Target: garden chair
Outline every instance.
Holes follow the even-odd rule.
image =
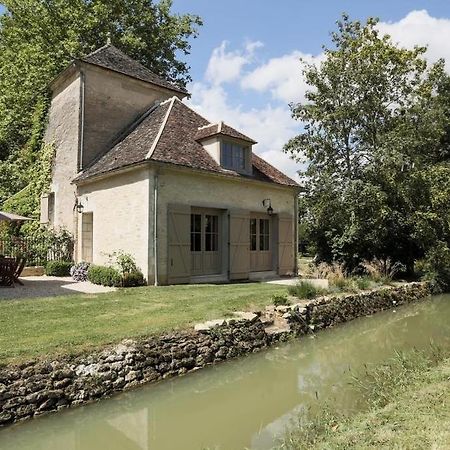
[[[4,258],[0,258],[0,286],[14,286],[15,275],[15,271],[17,268],[17,261],[13,258],[6,258],[2,257]]]
[[[14,273],[14,281],[23,286],[23,284],[19,277],[21,274],[26,264],[26,258],[22,257],[23,258],[17,258],[17,264]]]

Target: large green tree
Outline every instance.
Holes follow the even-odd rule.
[[[429,213],[436,189],[432,187],[433,183],[439,183],[446,169],[442,168],[438,177],[429,170],[436,164],[445,164],[449,154],[449,127],[448,78],[445,74],[443,60],[429,68],[424,58],[425,48],[404,49],[394,44],[389,37],[378,32],[376,19],[369,19],[365,24],[352,21],[344,14],[336,32],[332,34],[332,47],[324,49],[326,59],[319,65],[304,64],[304,75],[309,87],[305,102],[291,105],[293,117],[302,122],[303,131],[287,143],[285,150],[298,160],[307,163],[307,169],[302,173],[306,190],[305,201],[310,222],[309,230],[321,260],[341,259],[351,268],[356,267],[361,260],[374,257],[385,258],[390,257],[405,264],[411,269],[415,259],[424,255],[429,248],[425,242],[433,232],[446,241],[448,229],[433,221],[429,214],[422,215],[426,223],[419,227],[417,218],[421,211]]]
[[[190,38],[195,37],[202,20],[198,16],[189,14],[180,15],[171,12],[172,0],[155,1],[151,0],[3,0],[3,5],[8,9],[0,18],[0,168],[2,175],[0,182],[0,203],[25,186],[38,156],[48,103],[46,90],[50,81],[74,59],[105,45],[108,39],[116,46],[161,76],[183,87],[190,80],[189,67],[182,57],[190,52]]]

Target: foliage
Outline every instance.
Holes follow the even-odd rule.
[[[371,280],[367,277],[356,277],[355,279],[354,277],[354,282],[358,290],[366,290],[371,288],[372,284],[371,285]]]
[[[272,296],[272,302],[274,306],[282,306],[289,305],[290,303],[286,295],[276,295]]]
[[[83,282],[88,280],[88,270],[90,266],[90,263],[86,262],[80,262],[73,265],[70,270],[70,274],[74,280],[79,282]]]
[[[118,270],[112,267],[96,265],[90,265],[88,272],[88,280],[94,284],[96,284],[111,287],[120,287],[122,284],[122,277]]]
[[[389,258],[383,260],[383,259],[374,258],[373,260],[369,261],[363,261],[361,265],[367,275],[372,279],[377,282],[389,282],[393,280],[397,275],[405,270],[405,266],[398,262],[394,262]]]
[[[146,285],[144,276],[141,271],[137,270],[132,270],[134,271],[124,273],[122,276],[122,286],[125,287],[134,287]]]
[[[47,276],[65,277],[70,275],[70,271],[73,264],[73,262],[69,261],[50,261],[46,263],[45,272]]]
[[[427,253],[422,264],[423,278],[431,282],[435,291],[438,292],[450,290],[450,247],[444,242],[437,242]]]
[[[300,281],[295,285],[288,287],[288,293],[291,295],[296,297],[300,299],[312,299],[316,297],[325,293],[325,291],[316,287],[308,281]]]
[[[22,256],[26,258],[28,265],[39,265],[44,264],[51,260],[70,261],[73,256],[73,246],[74,244],[72,235],[64,229],[54,230],[43,228],[38,228],[34,230],[27,236],[23,236],[20,231],[8,228],[4,230],[0,237],[2,246],[2,252],[11,256]]]
[[[145,284],[145,280],[144,276],[141,271],[137,266],[135,258],[130,254],[122,251],[118,251],[113,253],[109,255],[110,262],[112,266],[117,268],[122,278],[122,285],[125,287],[130,287],[141,286]]]
[[[292,116],[303,123],[303,132],[289,141],[284,148],[296,160],[307,163],[307,169],[301,173],[305,190],[302,200],[302,218],[308,223],[304,227],[317,252],[319,260],[330,262],[334,260],[343,261],[350,272],[364,260],[391,258],[404,264],[412,272],[414,260],[424,256],[434,239],[450,242],[449,223],[449,208],[443,207],[450,198],[448,183],[450,149],[450,79],[445,73],[442,60],[429,68],[424,58],[426,49],[419,47],[409,50],[397,47],[388,36],[381,36],[377,29],[378,20],[370,18],[365,24],[352,21],[344,14],[336,32],[332,34],[333,48],[325,48],[325,60],[318,66],[303,63],[305,79],[310,88],[304,102],[292,105]]]

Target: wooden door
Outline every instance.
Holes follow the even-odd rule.
[[[168,240],[168,280],[169,284],[189,283],[191,274],[190,263],[190,218],[191,216],[190,207],[185,205],[169,205],[168,210],[168,222],[167,226]]]
[[[81,240],[82,250],[81,255],[82,257],[82,261],[89,262],[93,262],[93,215],[92,211],[87,213],[82,213],[81,236]]]
[[[290,275],[294,274],[295,268],[294,236],[293,229],[293,216],[287,215],[280,215],[278,218],[278,271],[279,275]]]
[[[229,242],[230,280],[244,279],[248,279],[250,268],[250,254],[249,247],[250,243],[249,228],[249,222],[250,216],[248,211],[231,210],[229,214]]]
[[[252,214],[250,218],[249,228],[250,240],[250,271],[268,271],[273,269],[273,265],[272,220],[270,216],[263,214]]]

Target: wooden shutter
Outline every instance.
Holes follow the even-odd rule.
[[[294,253],[293,216],[283,215],[279,215],[278,220],[278,275],[290,275],[294,274],[295,266]]]
[[[189,205],[172,205],[168,205],[168,222],[167,226],[168,240],[168,284],[175,284],[189,283],[191,274],[190,265],[190,220],[191,210]]]
[[[249,277],[250,265],[250,236],[249,221],[250,217],[249,212],[240,210],[232,210],[229,214],[229,234],[230,244],[229,248],[230,268],[230,280],[246,279]]]
[[[46,193],[41,196],[40,203],[40,222],[41,224],[45,224],[49,222],[49,197]]]

